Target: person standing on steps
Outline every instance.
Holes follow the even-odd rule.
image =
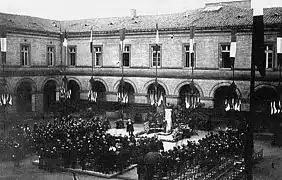
[[[130,118],[129,120],[128,118],[127,127],[126,131],[128,132],[130,137],[133,136],[134,128],[133,123]]]

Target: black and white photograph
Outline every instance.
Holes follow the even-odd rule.
[[[2,0],[0,6],[0,180],[253,180],[282,180],[282,0],[102,0],[50,0],[46,1],[32,0]]]

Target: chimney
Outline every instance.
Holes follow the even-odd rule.
[[[137,17],[136,13],[136,9],[131,9],[131,18],[133,18]]]

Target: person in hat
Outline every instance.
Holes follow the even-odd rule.
[[[127,123],[127,127],[126,131],[128,132],[130,137],[133,136],[134,129],[133,122],[132,123],[131,119],[128,119]]]

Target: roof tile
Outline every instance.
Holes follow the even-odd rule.
[[[24,29],[42,31],[58,32],[66,30],[69,32],[86,32],[90,30],[90,26],[92,26],[94,31],[117,31],[122,28],[132,31],[146,31],[155,29],[155,24],[158,23],[160,29],[181,29],[193,26],[200,28],[228,27],[235,26],[248,26],[252,24],[252,9],[248,9],[231,6],[221,6],[206,10],[205,8],[191,10],[181,13],[157,15],[146,15],[134,17],[121,17],[103,18],[83,19],[79,20],[59,21],[46,19],[35,17],[10,14],[0,13],[0,25],[4,25],[8,28]],[[276,8],[268,8],[264,9],[264,20],[266,25],[279,23],[281,21],[282,11],[282,7],[278,7]]]

